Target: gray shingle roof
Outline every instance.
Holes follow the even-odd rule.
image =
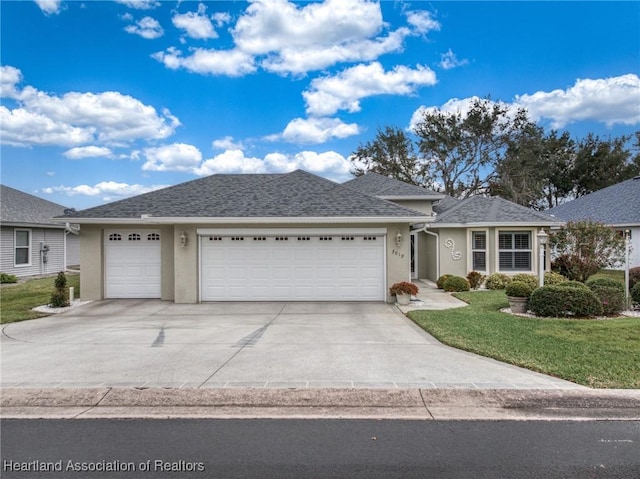
[[[598,221],[610,225],[640,225],[640,177],[636,177],[594,192],[548,210],[545,212],[567,221],[586,220]]]
[[[439,199],[444,197],[444,194],[381,175],[372,172],[366,174],[355,178],[344,183],[343,185],[362,193],[383,198],[392,198],[396,199],[409,198]]]
[[[65,226],[58,223],[53,223],[51,218],[63,214],[66,207],[37,197],[4,185],[0,185],[0,220],[3,224],[22,225],[43,225],[61,228]]]
[[[441,224],[458,224],[462,225],[473,224],[496,224],[501,223],[529,225],[562,223],[562,221],[541,212],[536,211],[498,197],[488,197],[474,196],[461,201],[437,215],[436,219],[433,224],[434,228]]]
[[[229,218],[308,217],[423,217],[422,213],[373,197],[354,191],[334,182],[300,170],[284,174],[262,174],[214,175],[100,206],[72,213],[64,218],[124,219],[129,218],[140,218],[142,214],[157,217]]]
[[[442,214],[447,210],[457,205],[461,200],[457,198],[447,195],[445,197],[438,201],[438,203],[433,206],[433,211],[437,214]]]

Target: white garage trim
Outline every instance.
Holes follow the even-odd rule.
[[[386,236],[383,229],[360,229],[354,228],[339,230],[294,228],[288,230],[258,229],[244,230],[216,229],[198,229],[199,239],[200,262],[199,277],[200,301],[386,301]]]
[[[123,230],[106,230],[104,235],[105,249],[105,298],[161,298],[161,241],[160,230],[133,230],[125,229]]]

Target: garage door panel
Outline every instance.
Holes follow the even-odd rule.
[[[159,298],[161,294],[161,264],[160,231],[115,231],[111,230],[105,233],[105,298]]]

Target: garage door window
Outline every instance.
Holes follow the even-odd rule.
[[[121,241],[123,236],[117,233],[114,233],[109,235],[109,241]]]

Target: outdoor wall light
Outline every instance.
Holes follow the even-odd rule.
[[[180,241],[182,249],[183,248],[187,245],[188,239],[187,234],[183,231],[180,236]]]
[[[402,235],[399,230],[398,233],[396,235],[396,245],[399,246],[401,245],[403,236]]]

